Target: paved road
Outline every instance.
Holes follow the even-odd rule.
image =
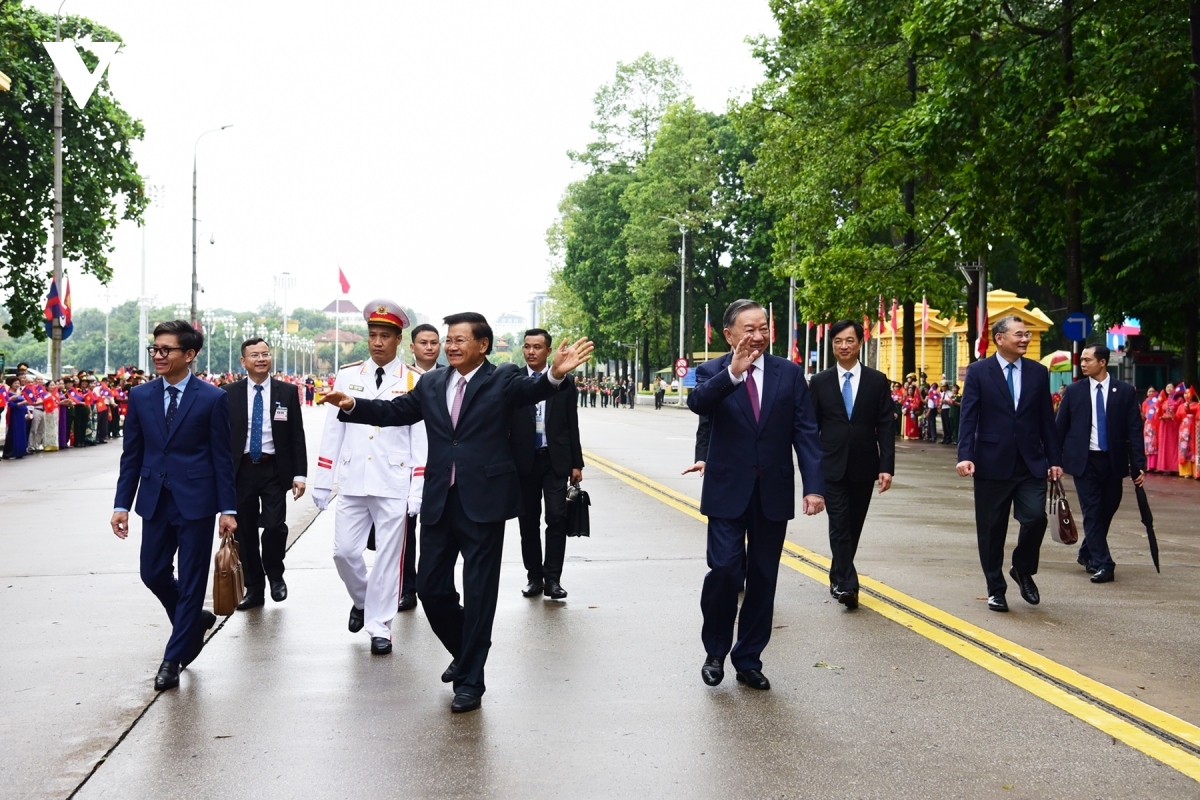
[[[419,611],[397,617],[396,651],[389,657],[370,657],[367,640],[344,629],[349,603],[331,562],[332,514],[319,515],[289,552],[289,601],[228,619],[176,690],[155,698],[150,686],[165,632],[160,610],[136,577],[134,547],[104,535],[116,458],[113,445],[0,470],[0,497],[6,510],[0,697],[0,782],[7,797],[65,797],[125,733],[77,797],[225,797],[231,795],[315,797],[499,797],[554,794],[565,797],[1200,797],[1197,782],[932,640],[865,608],[851,613],[832,603],[822,582],[788,568],[782,569],[773,640],[763,659],[775,689],[757,694],[728,681],[714,690],[700,683],[699,588],[705,570],[703,523],[606,471],[587,469],[595,536],[568,544],[565,603],[524,599],[516,525],[510,525],[484,708],[474,715],[450,716],[450,692],[437,678],[448,659]],[[896,489],[874,505],[859,561],[862,573],[1192,722],[1200,721],[1194,675],[1197,607],[1194,486],[1161,480],[1153,487],[1166,570],[1155,576],[1129,503],[1114,534],[1118,583],[1092,587],[1065,548],[1047,543],[1040,582],[1045,600],[1036,610],[1019,602],[1007,617],[986,612],[971,528],[969,485],[953,477],[951,452],[905,445],[900,454]],[[586,450],[695,498],[700,480],[676,474],[690,460],[694,418],[677,410],[594,410],[581,414]],[[793,545],[826,554],[824,517],[798,520],[788,530]],[[38,517],[76,521],[36,534]],[[52,479],[70,484],[71,492],[35,492]]]

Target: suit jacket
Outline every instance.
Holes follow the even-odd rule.
[[[584,469],[580,439],[577,410],[578,406],[578,394],[572,378],[568,374],[560,386],[558,392],[546,402],[545,417],[545,434],[552,473],[561,478],[569,478],[572,469]],[[519,474],[526,475],[533,470],[536,439],[536,404],[514,408],[510,430],[510,442],[514,460]]]
[[[459,376],[457,369],[444,369],[425,374],[413,391],[390,400],[358,400],[352,412],[339,412],[341,421],[382,426],[405,426],[424,420],[428,439],[428,450],[421,516],[422,524],[435,524],[440,520],[450,486],[451,464],[455,464],[455,481],[466,517],[477,523],[499,522],[517,517],[522,507],[519,480],[509,441],[513,409],[553,397],[558,390],[546,376],[529,377],[513,363],[497,366],[485,361],[466,387],[457,427],[452,426],[446,399],[450,379]]]
[[[281,484],[289,487],[295,476],[307,476],[307,457],[306,442],[298,391],[295,386],[270,377],[270,408],[264,407],[264,416],[270,423],[276,461]],[[235,475],[239,469],[246,449],[249,427],[248,394],[250,390],[248,378],[223,385],[230,399],[231,449]],[[276,420],[276,408],[286,408],[287,421]]]
[[[221,511],[237,509],[236,494],[230,447],[229,395],[193,376],[180,398],[171,431],[167,431],[163,401],[164,385],[162,378],[134,387],[129,394],[123,449],[114,507],[135,510],[144,520],[154,516],[163,488],[170,490],[184,519],[197,520],[213,516]]]
[[[707,416],[700,416],[697,427],[695,442],[695,462],[707,462],[711,433],[711,422]]]
[[[1139,399],[1135,389],[1129,384],[1110,377],[1109,391],[1105,399],[1105,404],[1108,451],[1114,475],[1122,478],[1131,474],[1131,466],[1134,476],[1147,468]],[[1088,462],[1091,432],[1093,395],[1090,380],[1084,379],[1067,386],[1063,394],[1056,420],[1057,431],[1062,452],[1062,465],[1065,472],[1074,476],[1082,475]]]
[[[822,449],[823,475],[827,481],[845,480],[867,482],[876,480],[880,473],[895,474],[895,436],[894,411],[889,382],[883,373],[862,364],[857,393],[854,400],[852,414],[848,419],[843,399],[841,373],[836,366],[812,376],[810,388]]]
[[[975,465],[975,477],[1001,481],[1011,478],[1018,454],[1034,476],[1045,476],[1050,466],[1062,466],[1061,451],[1055,422],[1047,367],[1031,359],[1021,358],[1022,383],[1019,403],[1015,410],[1003,370],[993,355],[972,364],[967,368],[961,399],[958,455],[959,461],[972,461]]]
[[[709,516],[730,519],[740,517],[747,509],[757,480],[763,513],[769,520],[784,521],[795,517],[794,467],[791,452],[794,448],[801,473],[804,494],[824,495],[820,445],[808,388],[801,369],[789,360],[769,355],[764,356],[763,394],[757,424],[744,382],[734,384],[727,370],[733,355],[728,353],[697,368],[697,386],[688,397],[688,405],[694,413],[710,417],[711,429],[702,491],[701,512]]]

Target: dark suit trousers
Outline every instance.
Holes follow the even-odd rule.
[[[106,442],[108,439],[109,420],[107,411],[103,410],[105,407],[97,407],[96,436],[97,443]]]
[[[143,582],[160,600],[173,626],[172,633],[165,650],[164,659],[174,661],[191,660],[194,656],[195,637],[206,594],[212,552],[214,519],[188,520],[183,518],[170,491],[164,488],[161,493],[155,515],[143,521],[140,557],[140,571]],[[178,580],[173,571],[178,551]]]
[[[484,667],[491,644],[491,633],[496,610],[505,526],[504,522],[477,523],[470,520],[463,509],[457,486],[448,491],[443,512],[437,523],[422,525],[418,574],[418,593],[424,610],[434,632],[457,662],[457,671],[453,684],[455,691],[480,696],[485,692]],[[460,552],[463,557],[463,606],[454,583],[456,562]]]
[[[858,576],[853,563],[871,500],[874,481],[826,481],[825,501],[829,527],[829,537],[832,556],[832,562],[829,574],[831,587],[838,587],[841,591],[855,592],[859,590]]]
[[[286,523],[286,497],[291,485],[290,477],[279,476],[277,462],[272,459],[255,464],[244,460],[237,473],[238,526],[235,533],[247,588],[260,589],[265,588],[265,576],[278,580],[283,577],[288,530]],[[259,533],[261,527],[261,553]]]
[[[523,561],[530,582],[538,582],[548,579],[560,581],[565,557],[566,535],[566,505],[567,479],[556,476],[552,470],[548,452],[543,449],[536,452],[532,471],[520,479],[523,503],[519,523]],[[543,499],[545,504],[546,540],[545,560],[543,564],[541,541],[541,522]]]
[[[1123,480],[1113,472],[1110,456],[1107,452],[1089,451],[1089,458],[1084,473],[1073,479],[1083,515],[1084,538],[1080,545],[1081,559],[1100,569],[1113,569],[1115,565],[1107,541],[1107,537],[1112,519],[1120,505],[1123,491]]]
[[[732,651],[731,661],[736,670],[762,669],[761,654],[770,640],[778,572],[787,522],[767,520],[763,515],[757,480],[747,510],[737,519],[708,518],[707,561],[710,570],[704,580],[701,595],[701,609],[703,614],[702,639],[707,655],[722,659]],[[738,596],[741,585],[745,568],[745,594],[739,618]],[[738,625],[736,646],[733,641],[735,619]]]
[[[1005,480],[987,480],[975,478],[974,491],[978,547],[989,596],[1005,596],[1007,584],[1003,576],[1004,548],[1010,511],[1020,524],[1018,542],[1012,556],[1012,565],[1019,573],[1031,575],[1037,574],[1040,548],[1048,524],[1045,511],[1046,493],[1046,477],[1032,474],[1022,457],[1018,453],[1013,476]]]
[[[409,515],[407,521],[405,550],[401,580],[401,595],[417,594],[417,535],[418,519],[417,515]]]

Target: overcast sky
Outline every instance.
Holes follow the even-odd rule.
[[[136,154],[143,176],[165,188],[165,203],[146,214],[147,292],[160,303],[187,302],[191,285],[191,153],[198,134],[229,123],[233,128],[206,136],[199,144],[200,306],[248,310],[273,297],[275,276],[287,271],[299,282],[288,298],[289,307],[322,307],[335,299],[339,264],[351,283],[350,299],[360,306],[381,294],[431,317],[462,310],[527,312],[529,295],[547,286],[549,263],[544,237],[566,184],[582,176],[565,154],[588,143],[595,88],[612,80],[617,61],[630,61],[646,51],[677,60],[700,107],[717,111],[758,82],[761,70],[744,38],[776,30],[765,0],[539,0],[527,2],[306,2],[67,0],[63,13],[85,15],[117,31],[126,43],[108,71],[117,100],[147,127]],[[140,294],[142,233],[125,224],[116,232],[110,300],[116,304]],[[79,276],[71,285],[75,307],[104,306],[104,290],[95,279]],[[54,14],[58,0],[34,0],[35,6]]]

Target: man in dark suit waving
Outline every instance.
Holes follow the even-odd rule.
[[[851,319],[833,323],[828,334],[838,364],[813,376],[810,387],[821,445],[832,562],[829,575],[831,595],[850,610],[858,607],[859,581],[853,562],[876,480],[881,494],[890,488],[894,472],[895,434],[890,386],[885,374],[859,363],[859,353],[863,339],[863,326]]]
[[[808,388],[801,369],[790,361],[765,354],[770,328],[764,308],[754,301],[737,299],[726,309],[723,319],[724,334],[733,351],[697,368],[697,386],[687,399],[692,412],[710,418],[711,430],[702,491],[701,512],[708,517],[707,558],[709,568],[700,597],[704,621],[701,635],[707,656],[700,672],[705,683],[713,687],[723,681],[725,655],[730,655],[738,680],[755,689],[768,690],[771,685],[762,672],[761,654],[769,642],[779,565],[788,520],[795,516],[795,494],[792,449],[796,452],[803,482],[803,513],[818,514],[824,507],[820,448]],[[746,583],[736,646],[733,639],[744,558]]]
[[[160,379],[134,387],[128,401],[124,444],[111,524],[114,534],[124,540],[128,535],[128,512],[132,507],[143,520],[140,565],[141,579],[163,604],[173,629],[154,683],[157,690],[171,689],[179,685],[180,669],[196,658],[204,643],[205,631],[214,625],[217,617],[203,608],[212,553],[214,517],[219,513],[221,534],[236,532],[236,494],[230,447],[229,396],[190,373],[190,366],[203,345],[203,336],[184,320],[160,323],[154,330],[154,344],[148,348]],[[178,578],[173,568],[178,554]]]
[[[529,378],[514,364],[495,366],[486,360],[495,336],[482,314],[467,312],[446,317],[445,353],[450,368],[427,374],[410,392],[390,400],[360,401],[340,392],[329,393],[322,401],[342,408],[339,418],[346,422],[383,426],[405,426],[424,420],[429,444],[422,503],[418,595],[433,630],[454,659],[441,678],[454,684],[453,713],[478,710],[484,690],[484,666],[491,643],[491,632],[496,608],[505,521],[517,517],[521,509],[520,483],[508,440],[513,409],[553,397],[567,374],[590,359],[593,346],[586,338],[559,348],[548,373]],[[459,553],[463,556],[463,606],[454,585],[454,569]]]
[[[272,360],[269,344],[260,338],[251,338],[241,344],[241,361],[248,378],[222,386],[230,396],[231,448],[237,485],[239,523],[237,537],[247,593],[237,609],[243,611],[264,605],[266,583],[269,579],[273,601],[281,602],[287,598],[287,587],[283,577],[288,530],[286,523],[286,497],[290,488],[295,500],[303,495],[306,486],[307,452],[298,391],[296,386],[271,378]],[[261,550],[258,530],[262,527]]]
[[[1041,598],[1033,577],[1038,569],[1040,547],[1047,527],[1045,504],[1047,478],[1058,479],[1062,474],[1059,440],[1055,427],[1047,367],[1025,356],[1031,336],[1020,316],[1005,316],[994,322],[991,332],[997,355],[974,362],[967,368],[961,403],[957,471],[961,477],[973,477],[978,549],[987,585],[989,610],[1007,613],[1006,584],[1001,571],[1010,509],[1021,526],[1010,572],[1026,602],[1037,605]]]
[[[519,520],[523,561],[527,572],[528,583],[522,593],[526,597],[544,596],[556,600],[566,599],[567,593],[560,583],[565,557],[568,483],[577,484],[582,480],[583,459],[579,431],[575,386],[571,376],[566,376],[558,392],[550,399],[514,410],[511,427],[511,447],[520,477],[523,505]],[[546,372],[552,339],[548,331],[535,328],[525,332],[523,348],[527,374],[532,377]],[[545,506],[546,533],[545,560],[541,545],[541,521],[543,502]]]
[[[1093,584],[1114,581],[1115,565],[1106,539],[1111,521],[1121,502],[1124,478],[1133,474],[1133,482],[1140,486],[1145,478],[1146,460],[1138,398],[1135,388],[1108,374],[1107,369],[1110,352],[1105,345],[1091,345],[1083,349],[1079,364],[1086,379],[1066,386],[1056,419],[1064,471],[1073,476],[1083,515],[1085,533],[1077,559],[1091,575]]]

